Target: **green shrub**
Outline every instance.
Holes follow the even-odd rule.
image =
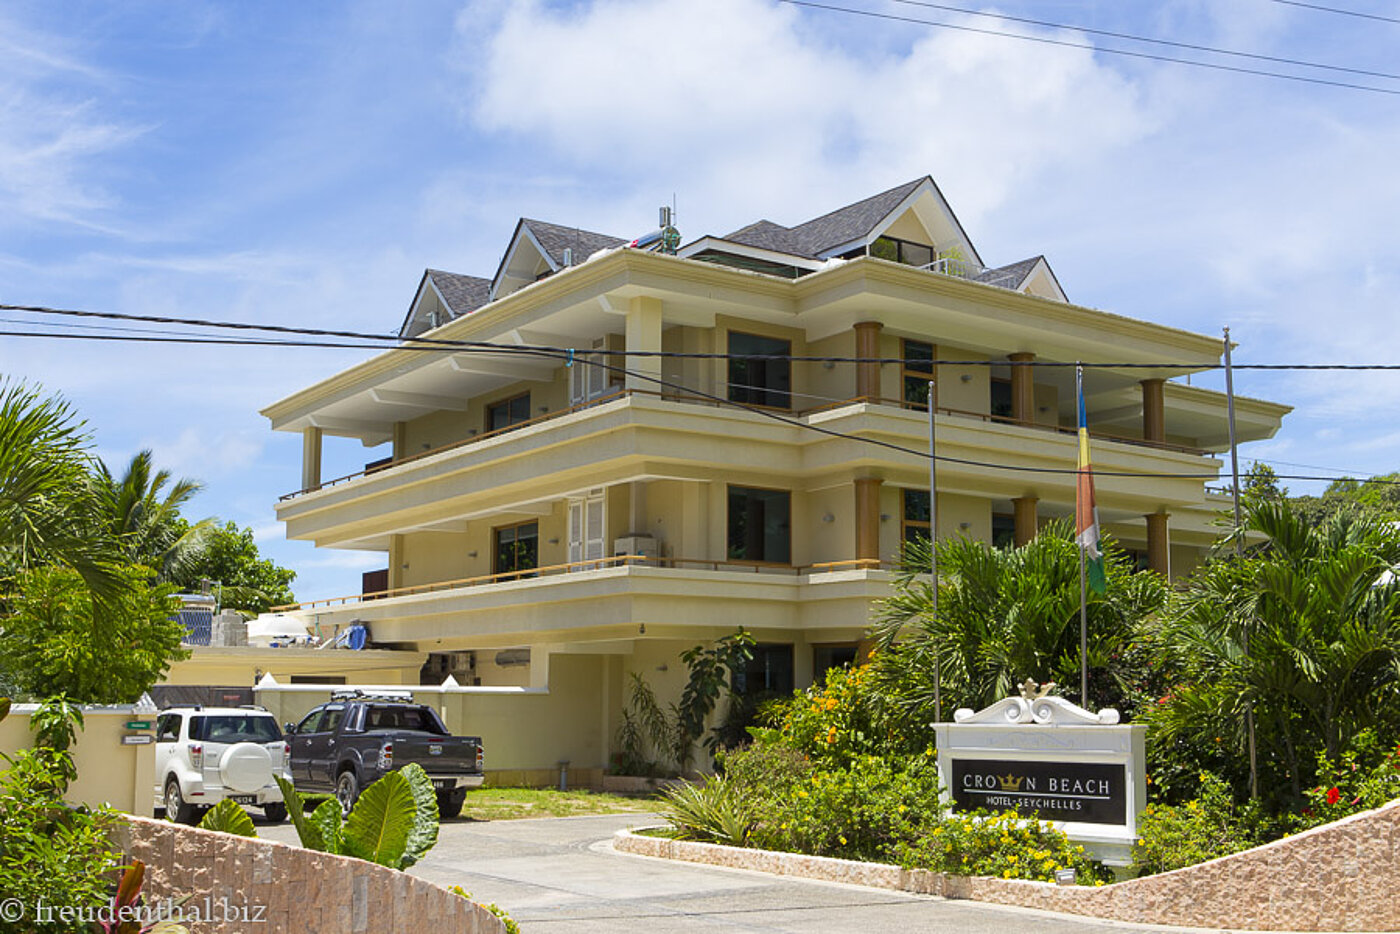
[[[768,708],[768,722],[784,742],[819,764],[848,765],[860,757],[873,755],[898,758],[921,755],[930,741],[917,726],[921,721],[917,716],[903,716],[881,690],[872,664],[852,669],[836,668],[828,670],[825,683],[796,693],[792,698]]]
[[[920,868],[960,875],[976,875],[1054,882],[1054,871],[1073,867],[1080,883],[1102,884],[1113,879],[1111,873],[1087,856],[1083,846],[1072,844],[1066,835],[1049,824],[1011,812],[994,814],[977,813],[951,815],[931,827],[919,838],[903,842],[896,850],[897,861],[907,868]]]
[[[1365,731],[1356,737],[1337,762],[1331,762],[1323,756],[1318,757],[1317,775],[1321,784],[1305,792],[1308,803],[1300,816],[1300,827],[1305,828],[1321,825],[1364,811],[1374,809],[1400,797],[1400,745],[1391,746],[1380,742],[1373,731]]]
[[[1189,866],[1256,846],[1272,836],[1256,805],[1237,808],[1228,785],[1216,776],[1204,772],[1199,775],[1200,789],[1196,798],[1176,806],[1149,804],[1138,817],[1138,838],[1133,850],[1134,863],[1141,876]]]
[[[657,811],[685,838],[738,846],[748,844],[757,811],[754,799],[741,793],[724,776],[710,776],[698,784],[684,783],[667,788],[662,795],[662,802]]]
[[[42,747],[22,752],[8,760],[9,768],[0,773],[0,884],[6,897],[27,906],[46,905],[96,909],[109,903],[111,871],[117,866],[119,855],[111,848],[107,833],[116,818],[112,811],[67,807],[60,798],[67,781],[59,760],[67,754]],[[0,921],[0,934],[46,934],[87,930],[86,925],[54,919],[39,923],[33,917],[16,922]]]

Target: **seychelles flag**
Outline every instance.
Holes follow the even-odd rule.
[[[1083,552],[1089,587],[1097,593],[1104,593],[1106,589],[1106,579],[1103,556],[1100,550],[1100,529],[1095,497],[1090,457],[1086,410],[1083,390],[1082,367],[1076,367],[1076,384],[1078,400],[1078,457],[1076,515],[1076,542]]]

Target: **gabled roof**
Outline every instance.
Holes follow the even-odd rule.
[[[623,246],[630,241],[604,234],[584,230],[574,227],[567,227],[531,219],[521,219],[521,225],[529,228],[536,240],[547,252],[554,265],[559,267],[564,265],[564,251],[567,247],[573,251],[573,263],[579,264],[598,251]]]
[[[985,270],[974,278],[974,280],[1017,291],[1021,291],[1038,270],[1043,271],[1059,301],[1068,301],[1060,284],[1044,256],[1040,255],[1000,267]]]
[[[431,294],[448,312],[449,320],[460,317],[485,305],[489,299],[490,280],[432,269],[426,269],[399,331],[400,339],[412,337],[430,330],[432,326],[424,309],[424,298]]]

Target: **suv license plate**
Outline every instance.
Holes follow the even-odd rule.
[[[234,795],[229,797],[234,803],[242,805],[256,805],[256,795]]]

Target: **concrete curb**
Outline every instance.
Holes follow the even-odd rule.
[[[1400,862],[1400,806],[1400,802],[1248,851],[1173,872],[1096,887],[956,875],[890,865],[670,839],[623,830],[614,834],[613,848],[625,853],[823,881],[851,884],[1122,922],[1178,928],[1283,932],[1359,931],[1396,931],[1400,910],[1385,863]],[[1296,886],[1277,858],[1281,855],[1313,877],[1313,887]],[[1331,872],[1306,857],[1325,847],[1334,861],[1347,864]],[[1348,838],[1363,835],[1362,846]]]

